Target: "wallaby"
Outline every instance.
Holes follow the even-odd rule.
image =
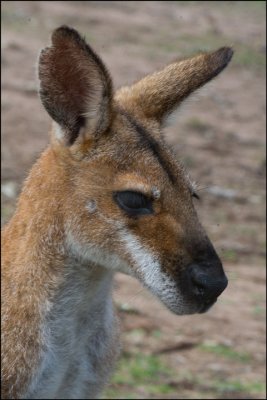
[[[13,217],[3,230],[2,247],[2,398],[9,399],[90,399],[98,397],[109,377],[119,353],[119,335],[112,300],[112,287],[114,274],[119,271],[135,277],[177,315],[207,312],[226,287],[227,281],[221,262],[199,221],[193,203],[193,197],[198,197],[196,190],[183,167],[166,144],[162,135],[162,128],[166,119],[189,94],[219,74],[228,65],[233,53],[231,48],[225,47],[187,59],[173,62],[160,71],[146,77],[131,86],[122,88],[114,94],[109,73],[102,61],[76,30],[63,25],[52,33],[52,45],[41,50],[39,61],[40,98],[45,109],[52,118],[51,143],[35,164],[26,180]]]

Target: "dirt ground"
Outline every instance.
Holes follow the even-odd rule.
[[[48,43],[51,30],[62,24],[68,24],[77,28],[101,56],[112,74],[116,87],[129,83],[179,57],[187,56],[199,50],[210,50],[225,45],[232,45],[236,52],[230,66],[217,78],[182,105],[172,126],[166,129],[166,138],[186,165],[192,178],[200,184],[201,203],[196,204],[202,222],[222,259],[229,278],[229,286],[217,303],[207,314],[177,317],[168,311],[136,281],[123,275],[117,277],[114,297],[120,315],[123,346],[122,358],[111,383],[104,394],[106,398],[131,398],[200,399],[204,398],[261,399],[266,397],[265,386],[265,203],[265,84],[266,47],[265,38],[265,1],[224,1],[220,2],[192,1],[123,2],[103,1],[52,1],[2,1],[2,12],[2,225],[10,218],[22,183],[34,161],[47,144],[50,120],[37,97],[35,71],[38,52]]]

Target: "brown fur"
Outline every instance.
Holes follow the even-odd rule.
[[[3,332],[2,351],[2,398],[19,398],[25,393],[40,363],[44,344],[43,327],[49,309],[48,300],[52,302],[64,276],[64,262],[67,256],[66,239],[66,227],[70,226],[82,245],[93,242],[94,246],[116,255],[130,265],[132,261],[116,237],[116,230],[106,220],[121,221],[140,241],[159,255],[163,270],[173,279],[179,279],[186,266],[198,259],[204,259],[215,252],[198,220],[192,201],[193,188],[183,168],[175,159],[165,144],[161,132],[161,126],[164,120],[184,98],[214,77],[228,64],[232,55],[232,49],[226,48],[173,63],[129,87],[122,88],[113,96],[111,79],[104,64],[76,31],[67,27],[61,27],[52,34],[52,45],[41,52],[39,63],[40,94],[44,107],[58,125],[53,127],[51,144],[34,166],[24,185],[15,214],[3,231],[2,248],[2,328]],[[130,219],[113,200],[112,193],[122,190],[138,191],[153,197],[154,186],[160,190],[161,196],[153,201],[154,214]],[[85,206],[92,200],[96,206],[96,211],[89,212]]]

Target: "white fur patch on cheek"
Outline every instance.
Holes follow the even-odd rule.
[[[184,301],[183,295],[178,288],[177,284],[172,278],[162,271],[161,265],[156,255],[150,250],[145,247],[137,237],[127,230],[125,229],[121,233],[121,241],[124,245],[125,250],[131,258],[135,266],[135,274],[144,285],[155,295],[173,312],[177,314],[185,314],[188,306]]]
[[[121,234],[121,240],[124,244],[127,252],[137,267],[137,271],[139,276],[146,286],[148,286],[154,293],[159,295],[163,292],[166,287],[167,283],[169,287],[174,286],[174,284],[167,275],[162,272],[160,263],[156,255],[142,245],[138,238],[128,231],[124,230]]]

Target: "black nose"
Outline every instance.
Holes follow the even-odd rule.
[[[227,286],[228,282],[227,278],[224,273],[221,265],[215,265],[213,268],[212,265],[207,266],[199,264],[191,264],[186,268],[187,277],[189,281],[192,294],[206,301],[209,300],[215,300],[224,290]]]

